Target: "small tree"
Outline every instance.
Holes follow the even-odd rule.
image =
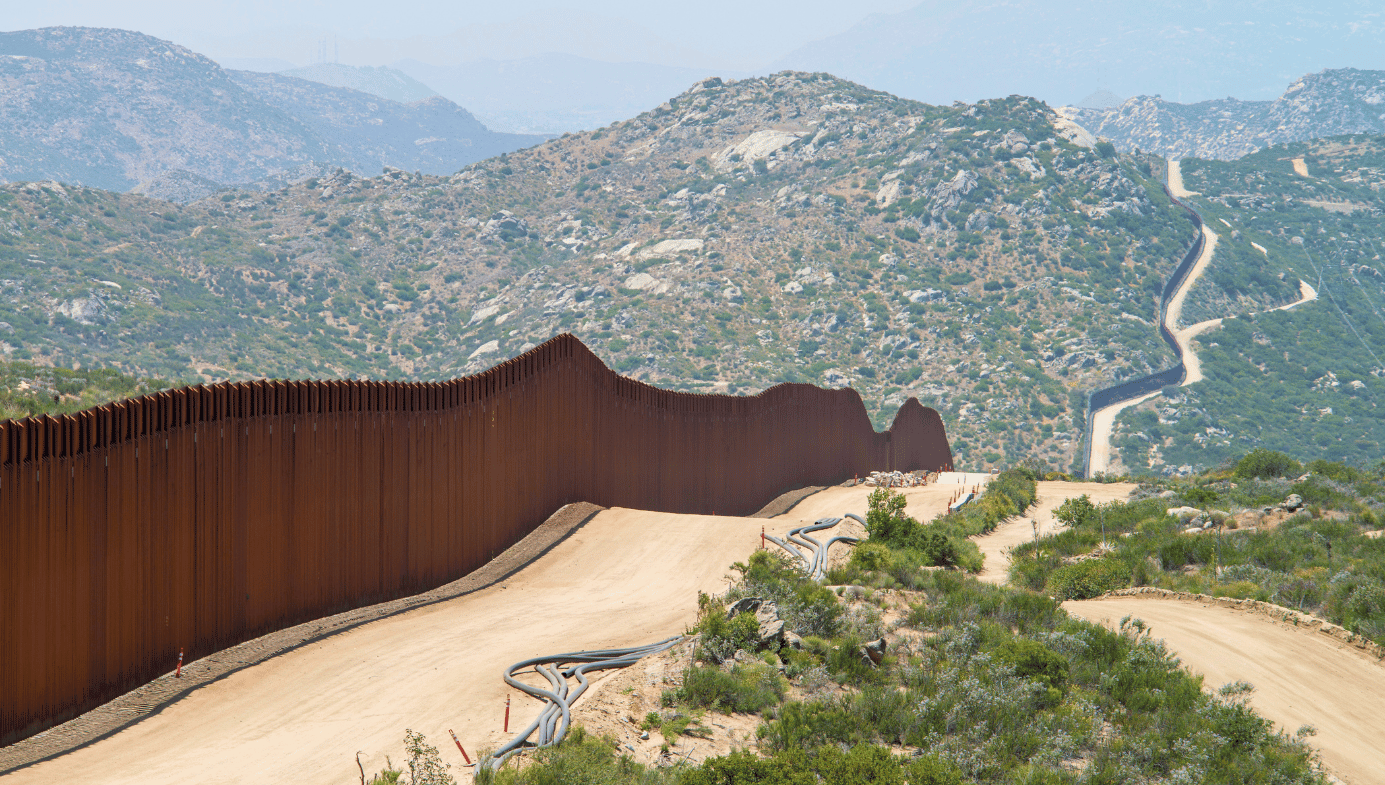
[[[1066,526],[1074,528],[1094,520],[1096,515],[1096,507],[1091,501],[1088,495],[1084,494],[1082,496],[1064,501],[1054,513],[1055,517]]]
[[[1257,448],[1249,453],[1238,462],[1234,471],[1236,476],[1244,478],[1259,478],[1296,476],[1304,470],[1300,463],[1284,453],[1261,448]]]
[[[427,743],[425,737],[420,733],[406,729],[405,748],[409,757],[408,764],[411,785],[457,785],[454,778],[447,770],[450,766],[442,762],[438,749]]]

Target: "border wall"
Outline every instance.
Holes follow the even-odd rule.
[[[940,417],[911,398],[900,409],[889,432],[876,433],[856,392],[785,383],[748,398],[664,391],[615,374],[572,335],[563,335],[484,373],[443,383],[324,381],[227,383],[166,391],[56,418],[47,416],[0,423],[0,746],[56,725],[173,669],[182,650],[189,661],[260,635],[348,609],[425,591],[463,576],[522,538],[562,505],[575,501],[684,513],[749,514],[788,488],[831,483],[874,470],[951,469],[951,453]]]
[[[1176,355],[1176,363],[1168,369],[1091,392],[1088,397],[1083,460],[1083,476],[1090,478],[1091,472],[1094,416],[1096,412],[1109,406],[1134,399],[1169,386],[1181,385],[1187,376],[1182,351],[1167,323],[1167,311],[1171,298],[1183,284],[1201,255],[1205,242],[1202,219],[1195,209],[1173,195],[1166,183],[1162,186],[1172,202],[1186,211],[1197,232],[1195,241],[1166,283],[1163,289],[1158,317],[1158,329],[1161,337]]]

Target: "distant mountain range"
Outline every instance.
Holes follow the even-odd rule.
[[[1154,0],[1138,3],[1113,3],[1108,0],[1075,0],[1061,4],[1045,0],[981,0],[964,4],[948,0],[925,0],[907,11],[872,16],[843,33],[813,42],[777,60],[773,67],[826,72],[913,99],[945,104],[1017,94],[1039,97],[1054,105],[1074,103],[1100,85],[1125,95],[1147,93],[1190,102],[1232,95],[1251,100],[1271,100],[1288,83],[1302,74],[1337,66],[1385,67],[1385,25],[1378,1],[1344,0],[1325,5],[1282,0]]]
[[[1154,96],[1137,96],[1111,108],[1064,107],[1062,114],[1098,136],[1107,138],[1123,151],[1137,149],[1176,158],[1191,157],[1232,160],[1268,146],[1348,134],[1385,134],[1385,71],[1338,69],[1307,75],[1293,82],[1280,97],[1272,101],[1244,101],[1231,98],[1183,105]]]
[[[283,75],[367,93],[401,103],[410,103],[439,95],[433,89],[398,70],[384,66],[356,66],[326,62],[278,71]]]
[[[729,78],[746,77],[745,73],[636,62],[610,63],[570,54],[546,54],[515,60],[482,60],[447,66],[431,65],[412,58],[395,62],[394,67],[472,110],[489,125],[518,132],[556,134],[571,131],[596,129],[652,109],[696,82],[708,77]]]
[[[352,90],[286,76],[227,71],[206,57],[160,39],[130,31],[88,28],[49,28],[0,34],[0,181],[54,180],[121,191],[174,178],[185,187],[192,183],[240,184],[307,168],[341,167],[372,175],[387,166],[447,175],[470,163],[537,143],[541,137],[491,132],[463,108],[439,96],[409,105]]]

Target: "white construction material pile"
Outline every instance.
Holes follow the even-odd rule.
[[[912,472],[872,472],[867,478],[860,480],[860,484],[871,486],[882,486],[894,488],[903,488],[924,486],[936,481],[936,473],[926,473],[920,470]]]

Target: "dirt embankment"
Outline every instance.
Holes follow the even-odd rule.
[[[1290,735],[1306,724],[1317,730],[1310,742],[1332,773],[1351,785],[1385,785],[1385,738],[1379,731],[1385,724],[1385,666],[1352,644],[1303,625],[1280,622],[1256,610],[1228,607],[1209,598],[1180,601],[1149,596],[1130,596],[1066,602],[1063,607],[1075,615],[1115,628],[1128,615],[1145,621],[1154,637],[1161,639],[1188,669],[1205,677],[1204,687],[1213,690],[1238,679],[1256,686],[1249,704]]]
[[[729,585],[728,565],[745,559],[760,543],[761,530],[780,536],[797,525],[850,512],[864,515],[870,487],[860,486],[784,495],[764,511],[773,518],[686,515],[574,505],[482,571],[430,593],[304,625],[189,664],[181,681],[159,680],[154,698],[135,693],[35,738],[4,749],[3,769],[41,760],[7,775],[4,782],[205,783],[276,781],[335,783],[357,780],[356,751],[367,770],[380,771],[387,756],[400,762],[404,728],[422,731],[454,767],[463,763],[447,732],[453,729],[472,753],[501,743],[506,686],[499,676],[508,664],[540,654],[643,644],[681,633],[696,620],[697,592],[722,592]],[[959,486],[983,483],[987,475],[949,474],[942,484],[907,490],[910,513],[928,519],[939,513]],[[523,727],[538,714],[538,702],[523,700],[512,705],[511,728]],[[839,561],[850,552],[844,546],[833,552]]]

